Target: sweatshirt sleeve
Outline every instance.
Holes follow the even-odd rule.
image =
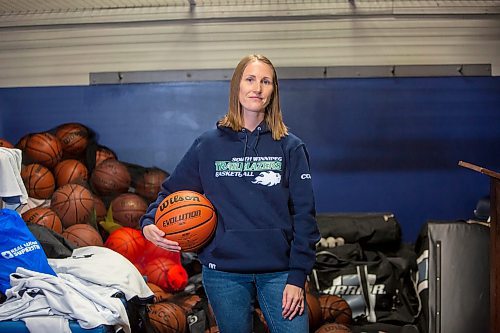
[[[203,193],[199,172],[198,147],[201,139],[197,138],[176,167],[171,175],[162,183],[160,191],[156,200],[150,204],[145,214],[141,217],[140,222],[141,229],[145,226],[154,223],[154,218],[158,207],[165,197],[177,191],[184,190],[190,190]]]
[[[293,237],[291,248],[289,266],[289,274],[287,283],[304,288],[306,277],[311,271],[315,262],[315,253],[316,243],[320,240],[320,235],[315,217],[316,213],[308,153],[304,144],[300,144],[297,148],[292,151],[290,155],[290,171],[289,180],[290,200],[289,205],[293,223]]]

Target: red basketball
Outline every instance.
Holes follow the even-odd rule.
[[[108,159],[114,159],[116,160],[117,158],[114,152],[107,148],[103,146],[99,146],[96,150],[96,153],[95,157],[96,161],[95,165],[96,167],[104,161]]]
[[[349,327],[346,326],[341,324],[335,323],[326,323],[316,330],[315,333],[350,333],[352,332]]]
[[[159,205],[155,215],[155,223],[157,227],[165,232],[165,237],[178,242],[183,251],[196,251],[205,245],[211,238],[216,229],[217,219],[214,207],[206,197],[199,193],[191,191],[178,191],[167,196]]]
[[[0,148],[14,148],[14,145],[8,141],[4,139],[0,138]]]
[[[54,177],[51,171],[47,168],[40,164],[35,163],[26,165],[21,171],[21,177],[26,188],[29,197],[37,199],[49,199],[53,193],[55,188],[55,182]]]
[[[181,307],[173,303],[169,302],[164,302],[153,304],[148,306],[149,310],[149,315],[150,321],[153,327],[157,333],[172,333],[185,332],[187,328],[186,314]]]
[[[92,173],[91,178],[91,184],[98,193],[104,195],[109,195],[127,192],[131,183],[131,176],[126,166],[118,160],[112,159],[108,159],[97,165]]]
[[[164,301],[172,297],[173,295],[170,293],[166,292],[161,288],[155,284],[154,284],[151,282],[147,282],[148,287],[150,288],[154,295],[154,303],[159,303]]]
[[[85,126],[77,123],[67,123],[61,125],[57,127],[55,135],[60,140],[62,144],[62,148],[64,152],[72,156],[76,156],[82,153],[86,148],[88,144],[89,138],[89,132]]]
[[[317,296],[316,295],[306,291],[305,296],[305,300],[307,304],[308,315],[309,321],[309,326],[312,330],[318,327],[323,323],[321,309],[319,301]]]
[[[142,174],[139,178],[136,183],[136,193],[142,196],[148,200],[153,201],[156,199],[162,183],[169,174],[161,169],[151,169]]]
[[[125,257],[133,263],[137,260],[139,256],[142,256],[145,248],[145,244],[146,240],[140,231],[132,228],[122,227],[124,228],[119,228],[112,232],[108,237],[104,245],[109,248],[119,253]]]
[[[99,233],[95,228],[88,224],[74,224],[64,230],[62,234],[64,238],[65,238],[76,245],[76,247],[93,246],[104,246],[102,238]]]
[[[30,135],[27,140],[26,145],[24,151],[32,161],[39,163],[47,167],[52,168],[61,160],[62,156],[62,146],[59,139],[55,136],[47,132]]]
[[[60,162],[56,165],[54,169],[54,173],[56,180],[57,186],[60,187],[69,183],[85,184],[88,179],[88,171],[86,166],[81,162],[77,160],[72,159],[68,159]]]
[[[36,207],[26,211],[22,214],[22,218],[25,222],[29,223],[38,224],[46,227],[51,229],[60,234],[61,234],[63,229],[62,224],[60,218],[56,214],[56,213],[49,208],[43,207]]]
[[[94,201],[92,193],[87,189],[81,185],[75,184],[66,184],[55,191],[52,196],[51,205],[51,209],[54,210],[61,220],[65,229],[75,224],[86,223],[90,222],[94,208]]]
[[[176,263],[172,260],[162,257],[151,259],[144,265],[144,273],[147,277],[149,281],[157,285],[167,291],[180,291],[186,286],[188,278],[186,271],[181,265]]]
[[[325,322],[333,322],[347,325],[351,323],[352,319],[352,311],[347,301],[339,296],[335,295],[321,295],[318,297],[322,313],[322,317]]]
[[[131,193],[124,193],[112,200],[111,204],[113,217],[114,221],[124,226],[134,228],[139,228],[139,221],[142,215],[144,215],[146,211],[148,206],[146,202],[139,195]]]

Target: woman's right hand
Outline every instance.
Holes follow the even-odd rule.
[[[150,224],[143,227],[142,231],[146,239],[147,239],[157,246],[170,251],[178,252],[182,249],[177,242],[168,239],[164,237],[166,233],[161,230],[154,224]]]

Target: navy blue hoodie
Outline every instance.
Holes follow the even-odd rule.
[[[141,219],[141,227],[154,223],[154,218],[157,207],[166,196],[176,191],[190,190],[202,193],[209,199],[216,209],[218,221],[215,235],[211,242],[199,251],[199,260],[209,268],[228,272],[255,273],[289,271],[287,283],[302,287],[315,262],[315,245],[320,236],[315,218],[315,205],[307,150],[303,142],[292,133],[279,140],[274,140],[266,125],[262,123],[252,132],[245,129],[237,132],[227,127],[220,127],[206,132],[197,138],[170,176],[164,182],[156,201],[150,205],[146,213]]]

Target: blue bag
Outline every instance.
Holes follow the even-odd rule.
[[[25,222],[16,211],[7,209],[0,209],[0,232],[3,234],[0,238],[0,291],[3,293],[11,287],[9,275],[16,271],[17,267],[22,267],[34,271],[56,276],[56,274],[49,265],[46,254],[38,241],[29,230]]]

